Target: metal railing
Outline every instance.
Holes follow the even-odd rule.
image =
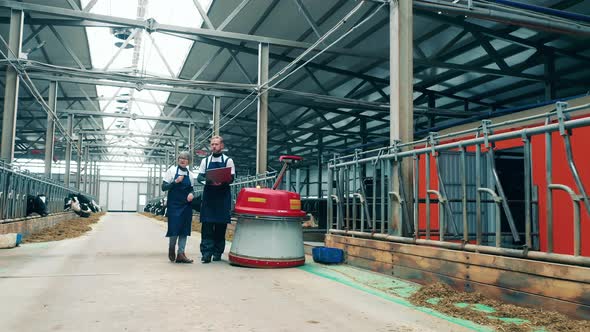
[[[25,170],[21,170],[13,165],[2,162],[0,162],[0,223],[8,222],[14,219],[27,217],[27,196],[30,195],[34,196],[42,194],[46,196],[46,206],[50,214],[63,211],[64,200],[68,194],[80,192],[72,188],[66,187],[58,182],[36,175]],[[91,195],[84,194],[87,198],[94,199]]]
[[[250,188],[259,186],[262,188],[270,188],[275,180],[277,175],[276,171],[268,172],[264,174],[249,176],[245,176],[237,178],[230,186],[231,190],[232,206],[242,188]],[[202,194],[203,189],[203,185],[199,183],[194,186],[196,196],[197,195]]]
[[[443,247],[581,264],[590,266],[590,258],[581,256],[581,220],[580,205],[590,214],[590,202],[575,159],[570,137],[576,128],[590,127],[590,119],[586,112],[590,110],[590,104],[568,108],[566,103],[558,102],[553,111],[494,124],[489,120],[484,120],[478,128],[442,135],[433,132],[426,138],[407,143],[397,142],[389,147],[367,151],[356,150],[354,154],[334,157],[328,164],[328,196],[332,201],[327,210],[330,233],[391,240],[400,242],[425,244]],[[572,241],[573,255],[553,254],[553,234],[554,228],[552,204],[554,190],[565,190],[573,200],[574,215]],[[523,189],[522,198],[516,199],[507,195],[506,188],[515,188],[515,184],[506,181],[506,175],[499,172],[498,155],[510,144],[517,149],[514,155],[502,158],[517,160],[523,169],[521,182],[516,185]],[[552,164],[556,157],[551,143],[561,139],[554,132],[560,133],[568,168],[561,170],[573,178],[574,187],[552,182]],[[542,178],[544,174],[533,174],[533,162],[545,167],[546,188],[542,188],[546,197],[545,206],[541,207],[533,180]],[[545,157],[532,157],[533,137],[538,145],[545,135]],[[544,208],[546,217],[543,238],[539,236],[539,208]],[[570,120],[570,113],[584,110],[584,117]],[[402,166],[412,170],[411,178],[402,178]],[[516,218],[516,208],[517,204],[524,204],[524,213]],[[538,252],[540,240],[545,240],[546,250]],[[408,188],[414,192],[407,197],[403,188]],[[438,213],[432,213],[434,203],[438,204]],[[519,124],[522,129],[504,130]],[[501,128],[502,132],[493,132]]]
[[[230,185],[232,198],[232,208],[234,202],[235,202],[240,191],[244,188],[254,188],[258,186],[262,188],[271,188],[278,175],[276,171],[272,171],[264,174],[255,175],[251,176],[247,176],[241,177],[237,179]]]

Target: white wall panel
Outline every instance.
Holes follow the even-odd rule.
[[[123,211],[123,187],[124,187],[122,182],[108,182],[108,211]]]
[[[123,201],[122,206],[124,211],[136,211],[138,204],[138,183],[133,182],[131,183],[124,183],[123,192]]]
[[[97,203],[104,209],[106,209],[108,200],[108,193],[107,189],[108,185],[107,182],[100,182],[99,202]]]

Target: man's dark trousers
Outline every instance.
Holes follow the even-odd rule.
[[[203,257],[219,257],[223,254],[225,247],[225,235],[227,227],[227,223],[203,222],[201,231],[202,239],[200,247],[201,253]]]

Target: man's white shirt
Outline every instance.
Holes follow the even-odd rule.
[[[223,154],[224,155],[218,156],[220,157],[209,156],[201,161],[200,166],[198,170],[198,174],[204,174],[206,171],[206,166],[208,163],[215,162],[222,162],[222,158],[223,156],[223,161],[226,161],[226,167],[231,167],[231,174],[235,176],[235,168],[234,164],[233,159],[230,158]]]

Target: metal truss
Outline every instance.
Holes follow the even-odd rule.
[[[71,9],[0,0],[0,6],[43,15],[43,18],[24,17],[32,32],[23,40],[23,45],[36,41],[34,48],[41,44],[40,33],[49,30],[69,56],[76,67],[55,67],[43,48],[45,63],[22,60],[18,62],[34,81],[54,81],[84,85],[104,85],[136,90],[165,91],[180,97],[180,102],[130,99],[157,105],[163,114],[157,117],[143,115],[141,108],[128,113],[107,113],[97,105],[104,98],[92,97],[82,89],[83,97],[72,97],[60,86],[59,102],[68,104],[58,112],[61,119],[74,114],[81,134],[95,137],[101,149],[111,143],[103,138],[112,132],[96,120],[105,117],[124,119],[129,122],[137,119],[157,121],[154,134],[143,134],[149,141],[145,156],[150,157],[162,146],[175,139],[186,140],[188,135],[187,123],[192,123],[198,132],[210,131],[211,109],[205,109],[212,97],[223,97],[225,109],[230,109],[257,88],[255,72],[245,64],[244,57],[258,55],[255,44],[266,43],[271,45],[269,70],[275,70],[282,64],[294,61],[297,53],[308,48],[326,29],[325,25],[348,0],[336,1],[320,18],[314,18],[301,0],[291,0],[308,29],[295,40],[258,36],[259,28],[278,5],[278,1],[272,1],[247,33],[225,31],[251,1],[242,0],[222,22],[214,24],[197,0],[193,1],[204,22],[201,29],[161,24],[152,20],[127,19],[90,13],[97,0],[91,0],[85,8],[78,8],[73,0],[68,0]],[[415,39],[414,78],[416,127],[428,127],[449,119],[470,117],[511,105],[515,98],[496,98],[504,93],[523,87],[531,88],[525,97],[554,96],[556,89],[567,86],[587,86],[587,80],[567,77],[577,71],[573,68],[555,68],[555,60],[565,58],[586,64],[590,61],[590,57],[583,54],[590,46],[581,45],[577,48],[559,48],[548,44],[561,35],[541,33],[527,39],[513,34],[520,26],[497,29],[478,24],[477,20],[456,15],[440,15],[432,10],[450,1],[414,1],[415,14],[441,24]],[[269,92],[269,129],[270,155],[297,150],[310,157],[316,157],[310,148],[321,143],[324,152],[367,143],[367,139],[377,142],[386,139],[389,122],[389,77],[377,70],[389,61],[387,53],[379,50],[358,50],[354,46],[377,33],[388,23],[388,17],[378,17],[371,26],[342,46],[327,49],[322,43],[314,51],[326,50],[326,55],[319,60],[308,63],[305,69]],[[95,69],[84,63],[70,44],[56,28],[61,26],[98,27],[131,27],[133,32],[111,58],[105,68]],[[166,77],[142,77],[110,68],[128,41],[139,32],[147,32],[170,75]],[[216,52],[191,75],[174,73],[164,54],[153,38],[151,33],[162,33],[217,47]],[[256,141],[252,130],[256,124],[252,107],[223,130],[241,141],[234,146],[250,152]],[[44,128],[44,117],[38,115],[34,97],[19,98],[20,123]],[[422,46],[441,34],[448,34],[451,28],[460,28],[435,53],[426,54]],[[469,93],[470,87],[488,83],[505,78],[514,79],[514,83],[492,89],[484,93]],[[229,57],[211,81],[198,80],[207,67],[229,53]],[[218,79],[227,71],[236,68],[241,74],[241,82],[222,82]],[[363,60],[363,64],[351,70],[339,64],[343,56]],[[457,61],[457,57],[482,48],[485,54],[466,62]],[[466,74],[475,75],[476,79],[460,84],[446,84]],[[520,63],[513,63],[509,58],[530,50],[535,51]],[[533,74],[528,71],[541,64],[546,68],[542,74]],[[310,83],[318,93],[302,92],[300,87]],[[555,7],[577,4],[582,1],[560,1]],[[575,24],[565,22],[561,29],[575,28]],[[508,42],[509,46],[497,47],[496,40]],[[528,18],[520,15],[515,22],[527,22]],[[286,114],[295,115],[294,120],[285,121]],[[28,147],[35,146],[35,142],[23,140]],[[476,10],[478,20],[487,19]],[[367,12],[381,4],[377,0]],[[43,142],[42,134],[36,142]],[[450,11],[461,9],[458,5]],[[117,93],[108,100],[113,101]]]

